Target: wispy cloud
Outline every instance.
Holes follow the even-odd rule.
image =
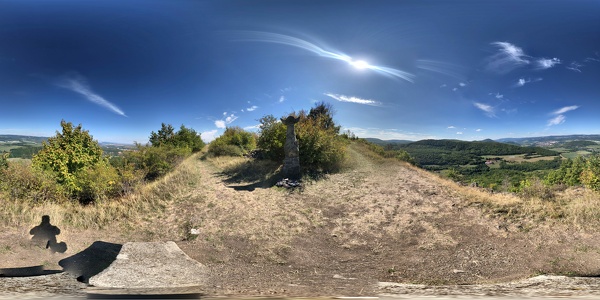
[[[463,135],[463,132],[459,131],[460,132],[456,132],[457,135]]]
[[[246,109],[246,111],[250,111],[250,112],[255,110],[259,107],[255,105],[252,106]]]
[[[536,60],[537,69],[548,69],[553,67],[556,65],[561,63],[560,59],[556,58],[549,59],[545,58],[541,58]]]
[[[366,105],[376,106],[380,106],[382,104],[379,102],[374,100],[366,99],[362,99],[357,97],[328,93],[323,94],[334,99],[341,102],[348,102]]]
[[[260,128],[261,124],[257,124],[252,126],[247,126],[242,129],[250,131],[258,130]]]
[[[447,129],[453,129],[457,127],[450,125],[452,126],[448,126]]]
[[[563,115],[558,115],[548,121],[548,126],[559,125],[565,122],[566,117]]]
[[[119,115],[127,117],[125,113],[118,107],[98,94],[94,92],[91,88],[87,83],[86,79],[78,73],[74,72],[64,76],[55,83],[58,87],[67,89],[84,96],[87,100],[105,108]]]
[[[554,111],[549,114],[555,116],[549,120],[546,126],[550,126],[559,125],[565,122],[566,118],[565,113],[571,111],[575,110],[579,108],[579,106],[576,105],[570,106],[563,107]]]
[[[238,117],[233,114],[231,114],[222,120],[216,120],[215,123],[214,123],[217,128],[224,129],[228,125],[235,121]]]
[[[474,106],[481,110],[489,117],[495,117],[495,108],[492,106],[485,104],[476,102],[475,101]]]
[[[520,66],[529,64],[531,62],[526,58],[528,57],[521,48],[513,44],[506,42],[494,42],[490,43],[498,48],[498,52],[494,55],[489,58],[489,62],[487,66],[488,69],[494,71],[502,73],[506,73]]]
[[[496,99],[503,99],[504,97],[502,94],[496,93],[495,96]]]
[[[544,79],[542,78],[537,78],[533,79],[527,78],[528,79],[522,78],[520,78],[516,83],[514,86],[517,87],[521,87],[525,85],[526,84],[534,82],[542,81]]]
[[[567,112],[575,110],[579,108],[579,106],[575,105],[571,106],[567,106],[559,109],[551,113],[551,114],[556,115],[563,114]]]
[[[467,86],[467,84],[463,82],[461,82],[460,81],[459,86],[463,87]]]
[[[447,87],[447,84],[444,84],[440,85],[440,89],[441,88]]]
[[[280,97],[278,102],[281,103],[285,101],[285,97],[283,95],[281,96]]]
[[[573,61],[575,62],[571,62],[566,68],[573,71],[580,72],[581,74],[581,67],[583,67],[583,64],[577,63],[579,62]]]
[[[479,132],[483,131],[481,130],[483,129],[477,129],[474,131]]]

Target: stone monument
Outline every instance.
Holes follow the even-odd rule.
[[[281,119],[282,123],[287,126],[286,139],[284,146],[284,151],[285,155],[283,167],[283,174],[284,178],[288,178],[292,180],[297,180],[301,178],[301,173],[299,157],[299,147],[295,132],[295,125],[299,120],[301,118],[291,115],[286,118]]]

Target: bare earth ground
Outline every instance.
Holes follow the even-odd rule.
[[[28,226],[6,228],[0,235],[0,254],[5,267],[44,264],[48,269],[59,268],[56,263],[59,259],[75,254],[97,240],[109,242],[175,240],[182,250],[211,269],[211,278],[206,290],[207,294],[217,296],[372,296],[380,294],[403,295],[546,295],[554,296],[575,295],[600,295],[599,282],[600,268],[600,241],[598,235],[558,223],[536,223],[526,220],[506,221],[467,201],[464,195],[425,172],[392,160],[371,160],[353,146],[350,150],[352,169],[305,185],[304,190],[291,192],[277,188],[269,188],[266,181],[232,182],[230,175],[224,174],[218,160],[201,161],[195,158],[190,168],[199,174],[199,180],[189,183],[186,189],[174,192],[164,214],[135,225],[135,229],[121,230],[117,219],[114,227],[97,231],[64,229],[58,240],[67,242],[69,249],[65,254],[48,254],[43,247],[31,245]],[[540,274],[554,274],[592,276],[587,278],[539,277],[533,282],[493,285],[497,283],[522,280]],[[15,278],[0,278],[0,293],[13,294]],[[69,282],[63,292],[53,293],[77,295],[83,287],[76,282]],[[23,292],[44,293],[28,285]],[[191,228],[200,230],[198,237],[188,234]],[[64,278],[64,274],[53,274],[52,278]]]

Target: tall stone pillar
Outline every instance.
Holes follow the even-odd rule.
[[[301,173],[299,157],[299,147],[295,132],[295,124],[299,121],[299,117],[291,115],[286,118],[281,119],[282,123],[287,126],[286,139],[284,146],[284,151],[285,155],[283,167],[283,174],[284,178],[288,178],[292,180],[297,180],[301,178]]]

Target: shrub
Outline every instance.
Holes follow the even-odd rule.
[[[8,157],[10,153],[0,153],[0,170],[2,169],[6,169],[8,166]]]
[[[86,202],[90,201],[87,196],[90,193],[85,192],[89,187],[85,185],[85,178],[78,178],[85,175],[88,169],[93,170],[100,168],[113,168],[108,163],[108,159],[103,156],[103,151],[99,145],[86,130],[83,130],[81,124],[74,128],[72,123],[61,120],[62,133],[57,131],[56,136],[49,138],[47,142],[43,142],[42,149],[32,158],[32,166],[36,169],[42,171],[50,172],[59,184],[74,198]],[[85,199],[77,198],[83,195],[86,195]]]
[[[78,171],[75,177],[76,179],[76,184],[79,188],[76,197],[79,199],[80,203],[86,204],[101,200],[105,200],[112,197],[118,196],[121,190],[119,174],[117,173],[116,169],[107,163],[101,163]]]
[[[298,115],[300,119],[296,126],[296,134],[299,144],[300,164],[304,171],[313,172],[333,172],[340,169],[346,156],[346,147],[349,141],[347,137],[339,135],[340,127],[335,124],[332,117],[333,111],[331,106],[324,103],[320,103],[310,110],[308,114],[304,111],[300,111]],[[286,136],[286,126],[270,114],[260,119],[260,136],[258,140],[258,145],[264,152],[265,157],[278,162],[282,162],[284,158],[284,147]]]
[[[212,142],[209,146],[209,153],[215,156],[241,156],[256,148],[256,138],[254,134],[246,131],[239,127],[228,127],[223,134]]]
[[[144,179],[149,180],[154,180],[166,174],[187,157],[191,154],[191,149],[187,147],[179,148],[167,145],[157,147],[137,145],[135,150],[126,152],[122,161],[119,162],[118,170],[123,174],[127,174],[129,178],[123,178],[125,184],[130,184],[137,181],[137,177],[141,174]]]
[[[32,169],[29,164],[21,163],[9,163],[6,168],[0,170],[0,190],[4,192],[10,199],[29,201],[39,203],[49,201],[60,202],[66,199],[67,195],[62,186],[57,183],[52,173],[36,169]]]
[[[178,148],[189,148],[194,153],[200,151],[204,148],[205,144],[201,139],[201,135],[191,128],[187,128],[183,125],[181,125],[180,130],[175,133],[173,126],[169,124],[161,123],[161,129],[156,133],[152,130],[149,140],[153,147],[170,146]]]
[[[284,158],[284,145],[286,137],[286,126],[272,115],[267,115],[259,120],[260,124],[259,129],[260,127],[259,137],[257,143],[258,147],[263,150],[264,157],[277,162],[282,162]]]

